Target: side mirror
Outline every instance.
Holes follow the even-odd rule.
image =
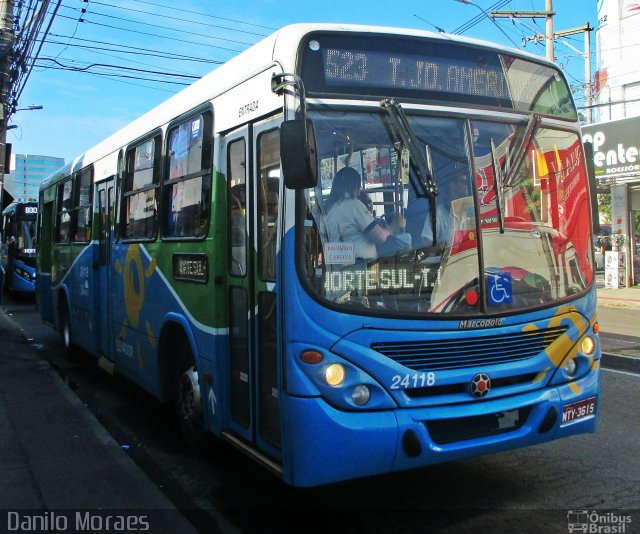
[[[280,129],[280,145],[282,170],[285,186],[289,189],[303,189],[313,187],[317,184],[317,156],[314,130],[311,121],[298,119],[282,122]]]
[[[592,232],[596,234],[600,233],[600,229],[599,214],[597,196],[597,183],[595,175],[594,160],[594,155],[593,144],[590,142],[584,142],[583,145],[586,163],[586,167],[588,179],[588,184],[591,208],[592,222]]]

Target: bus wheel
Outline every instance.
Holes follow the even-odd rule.
[[[61,306],[60,315],[60,334],[62,338],[65,356],[69,359],[75,359],[77,356],[77,350],[72,341],[71,323],[68,306],[65,301]]]
[[[185,343],[180,351],[174,375],[174,404],[181,433],[186,443],[198,452],[204,453],[208,440],[204,425],[204,415],[202,410],[201,393],[199,382],[198,371],[195,367],[189,346]]]

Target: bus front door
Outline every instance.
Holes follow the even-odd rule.
[[[111,252],[111,239],[114,197],[114,182],[112,178],[97,185],[98,215],[98,246],[93,264],[95,273],[95,304],[98,335],[98,354],[110,358],[112,351],[110,344],[111,312],[111,282],[110,278]]]
[[[229,407],[230,430],[246,443],[273,458],[280,459],[280,411],[279,400],[280,382],[277,349],[276,247],[280,215],[279,198],[279,130],[266,123],[241,128],[227,135],[225,142],[227,188],[228,290],[229,349],[228,357]]]

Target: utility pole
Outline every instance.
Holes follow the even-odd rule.
[[[585,97],[585,105],[588,112],[585,117],[587,123],[591,123],[591,105],[592,101],[591,72],[590,33],[593,29],[588,23],[580,27],[554,32],[553,25],[553,17],[555,13],[553,10],[552,0],[545,0],[545,11],[490,11],[489,16],[496,18],[545,18],[546,22],[545,29],[545,35],[538,35],[531,37],[525,38],[524,42],[529,41],[539,42],[545,39],[546,47],[546,58],[551,61],[555,61],[554,45],[555,39],[574,34],[584,32],[584,52],[576,51],[585,57],[585,79],[584,83]]]
[[[590,33],[593,29],[586,22],[584,32],[584,47],[585,69],[585,111],[586,109],[585,117],[586,123],[590,124],[592,120],[592,95],[591,72],[591,64],[590,41]]]
[[[552,4],[552,0],[545,0],[545,11],[492,11],[488,14],[493,18],[545,18],[546,22],[546,58],[555,62],[554,45],[553,16],[555,15]]]
[[[545,19],[546,17],[546,22],[545,26],[546,30],[546,58],[551,61],[555,61],[554,45],[553,12],[552,4],[552,0],[546,0],[545,8],[547,13]]]
[[[9,100],[11,85],[10,69],[12,58],[11,56],[15,37],[14,32],[14,0],[0,0],[0,206],[4,196],[4,184],[6,149],[6,135],[8,122],[11,111]]]

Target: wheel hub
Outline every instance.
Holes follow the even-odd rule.
[[[202,410],[201,405],[201,394],[198,379],[198,373],[193,366],[184,371],[180,380],[178,394],[178,404],[181,418],[193,425],[197,425],[200,419]]]

